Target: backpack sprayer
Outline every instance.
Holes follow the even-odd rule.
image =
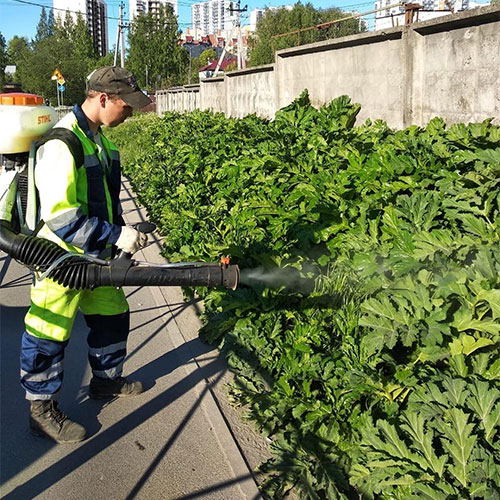
[[[35,236],[36,214],[32,212],[35,204],[30,201],[36,196],[33,166],[35,151],[35,142],[50,130],[56,122],[55,110],[45,104],[42,98],[33,94],[12,93],[0,95],[0,218],[0,249],[25,266],[38,273],[40,279],[48,277],[62,285],[74,289],[95,288],[99,286],[197,286],[237,288],[239,282],[239,267],[231,264],[229,258],[222,258],[221,263],[177,263],[155,264],[133,260],[131,255],[123,252],[115,259],[105,260],[83,254],[66,251],[54,242]],[[152,232],[156,227],[150,223],[140,223],[134,228],[143,233]]]

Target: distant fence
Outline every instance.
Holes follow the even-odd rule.
[[[58,121],[68,113],[72,110],[72,106],[61,106],[54,108],[56,112],[57,121]]]
[[[189,85],[181,87],[176,87],[166,90],[161,90],[156,92],[156,113],[161,116],[166,111],[177,111],[179,112],[192,111],[196,109],[200,109],[200,85]]]
[[[490,117],[500,124],[500,5],[492,5],[409,25],[344,37],[277,51],[274,64],[230,72],[223,76],[202,80],[196,90],[196,99],[189,100],[189,87],[164,91],[170,100],[164,109],[190,111],[193,107],[225,113],[229,117],[240,117],[255,113],[260,117],[273,118],[277,110],[293,101],[307,87],[313,105],[320,106],[345,93],[362,106],[357,122],[363,122],[368,118],[385,120],[391,127],[400,128],[413,124],[424,125],[433,117],[440,116],[448,123],[466,122],[478,122]]]

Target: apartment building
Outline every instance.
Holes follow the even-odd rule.
[[[86,22],[92,37],[95,49],[100,56],[104,56],[108,51],[108,30],[107,7],[104,0],[53,0],[54,15],[64,20],[67,10],[71,13],[72,17],[76,20],[78,11],[82,14],[83,18]]]
[[[263,17],[266,10],[261,8],[257,8],[250,11],[250,30],[253,32],[257,31],[256,30],[257,25],[261,18]]]
[[[230,10],[232,2],[229,0],[210,0],[208,1],[196,3],[191,6],[191,14],[192,28],[199,31],[204,35],[214,34],[220,31],[230,30],[233,26],[236,19],[236,15],[231,15]]]
[[[130,19],[134,19],[137,15],[149,13],[153,13],[158,12],[159,8],[166,5],[171,5],[173,9],[175,15],[178,15],[178,4],[177,0],[129,0],[129,7]]]

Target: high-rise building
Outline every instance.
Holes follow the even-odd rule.
[[[191,7],[192,28],[200,30],[203,35],[214,34],[219,31],[230,30],[233,26],[236,19],[236,15],[231,15],[230,10],[231,4],[234,3],[230,0],[210,0],[204,2],[194,3]]]
[[[69,11],[75,21],[76,20],[78,11],[82,14],[83,18],[87,25],[91,34],[95,48],[100,56],[104,56],[108,51],[108,34],[107,11],[106,3],[102,0],[53,0],[54,15],[64,20],[66,14],[65,11]]]
[[[419,3],[423,6],[418,12],[418,21],[423,21],[434,18],[448,15],[452,12],[450,8],[455,12],[470,9],[469,0],[423,0]],[[403,6],[392,7],[390,6],[398,3],[393,0],[379,0],[375,2],[375,9],[383,9],[384,7],[391,7],[375,13],[375,30],[385,29],[404,24],[405,20],[405,10]]]
[[[171,5],[176,16],[178,13],[178,7],[177,0],[129,0],[129,6],[130,20],[141,14],[152,13],[158,12],[160,7],[166,5]]]
[[[250,11],[250,28],[252,32],[255,32],[258,23],[265,13],[265,9],[259,8],[257,8]]]

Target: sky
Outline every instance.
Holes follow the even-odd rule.
[[[53,4],[51,0],[0,0],[0,32],[8,42],[14,35],[25,36],[30,39],[34,38],[41,11],[41,5],[51,8]],[[373,9],[374,1],[354,0],[310,0],[316,8],[323,8],[336,7],[343,8],[348,6],[362,12]],[[105,0],[108,10],[108,28],[109,50],[112,50],[116,39],[120,0]],[[178,0],[179,22],[179,30],[184,30],[191,25],[191,12],[190,5],[201,0]],[[241,6],[248,5],[248,11],[258,8],[263,8],[267,6],[276,6],[295,3],[295,0],[241,0]],[[125,7],[125,18],[128,19],[128,1],[124,1]],[[248,13],[242,20],[242,25],[249,24]]]

